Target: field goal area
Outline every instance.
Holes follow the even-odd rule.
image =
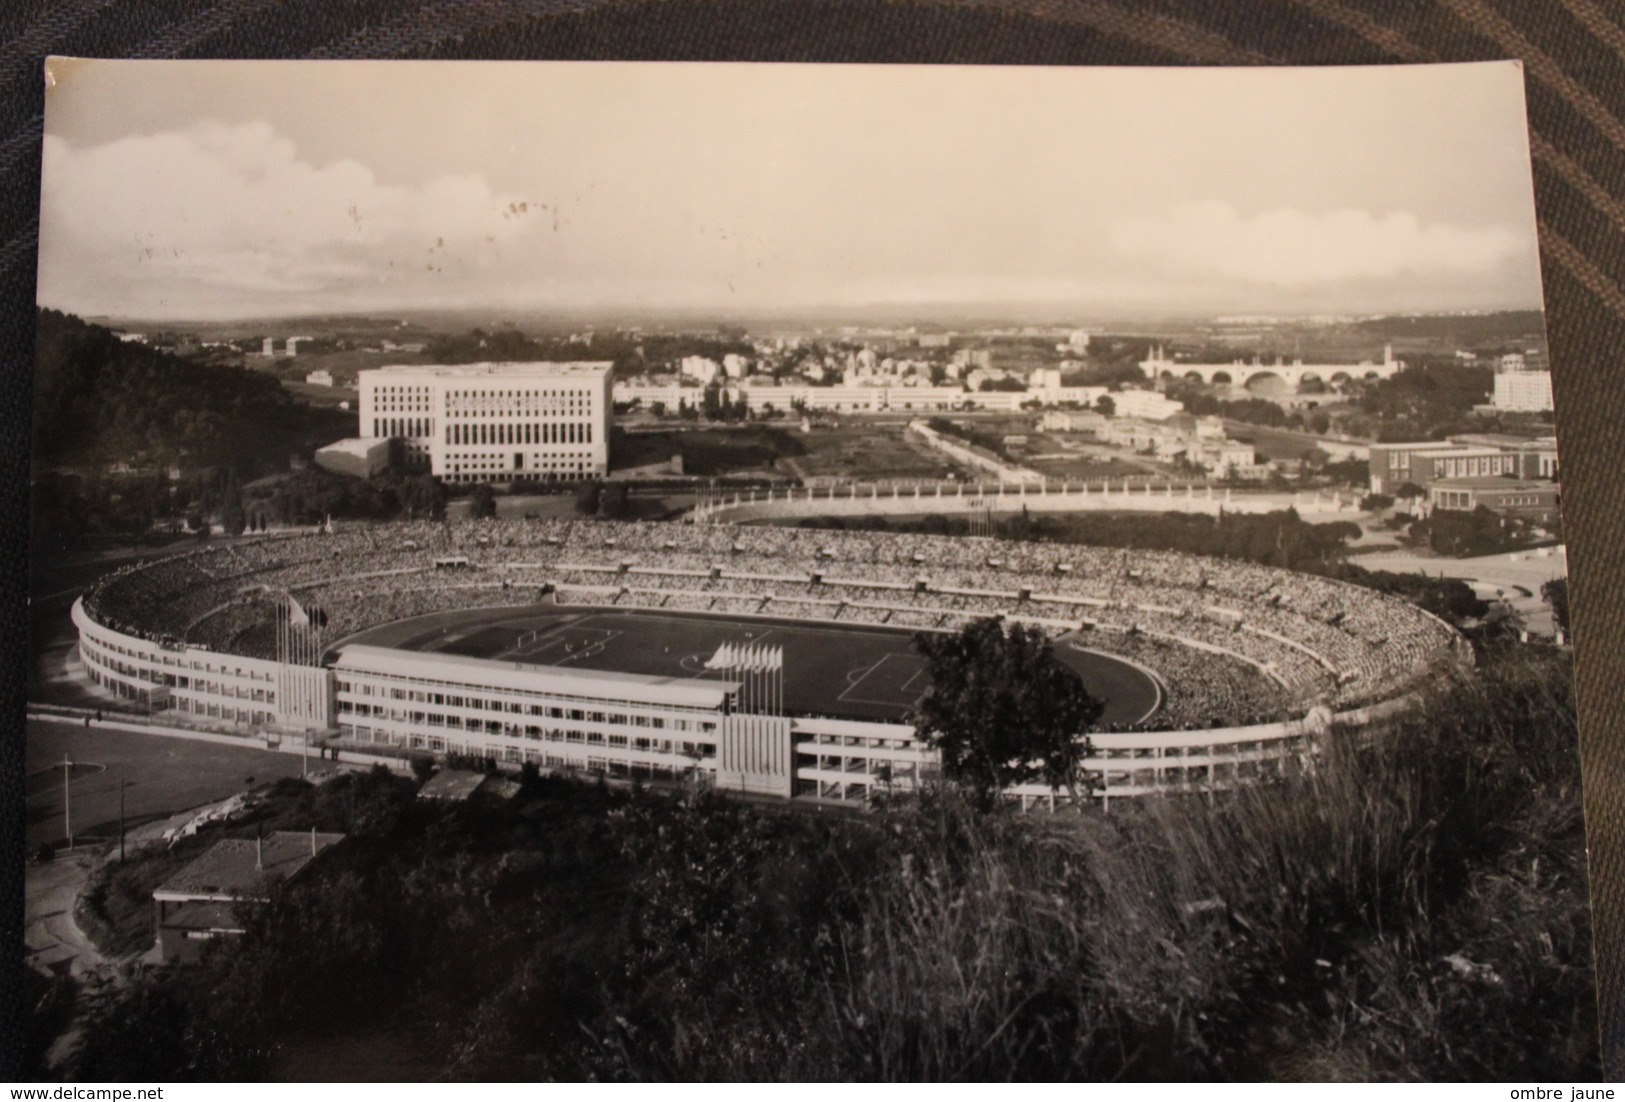
[[[886,655],[870,667],[854,671],[848,675],[849,685],[838,697],[841,702],[903,708],[908,708],[917,703],[929,685],[925,661],[917,655],[893,653]]]

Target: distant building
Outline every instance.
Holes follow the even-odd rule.
[[[272,888],[299,876],[325,851],[344,839],[344,834],[309,832],[278,832],[262,839],[225,839],[165,881],[152,893],[155,934],[163,961],[194,961],[210,940],[244,933],[238,910],[242,904],[268,901]]]
[[[1184,411],[1184,403],[1166,398],[1163,394],[1148,390],[1129,389],[1109,394],[1115,415],[1122,417],[1133,417],[1156,421],[1164,420]]]
[[[1064,410],[1051,410],[1044,413],[1040,421],[1040,427],[1046,432],[1066,432],[1102,435],[1110,421],[1102,414],[1093,410],[1068,411]]]
[[[1488,447],[1516,455],[1518,459],[1516,478],[1556,480],[1560,477],[1556,436],[1530,438],[1505,434],[1489,434],[1459,434],[1448,437],[1448,442],[1453,445],[1468,447]]]
[[[397,366],[359,372],[361,435],[366,438],[403,440],[407,462],[450,482],[484,482],[520,476],[574,480],[603,477],[608,471],[612,408],[611,363],[606,361]]]
[[[333,473],[360,478],[370,478],[388,468],[390,456],[390,443],[388,439],[374,438],[348,438],[316,450],[313,458],[316,466]]]
[[[1498,370],[1494,378],[1493,405],[1496,409],[1511,412],[1550,412],[1554,410],[1551,371],[1506,370]],[[1520,363],[1523,357],[1519,354]]]
[[[470,798],[488,779],[485,773],[473,770],[442,768],[420,787],[417,794],[419,799],[453,802],[463,802]]]
[[[1430,510],[1450,510],[1470,512],[1481,506],[1499,514],[1546,524],[1555,519],[1559,511],[1559,488],[1555,483],[1499,477],[1441,479],[1428,486],[1428,502]]]
[[[1254,446],[1234,441],[1218,441],[1206,440],[1193,443],[1185,455],[1186,460],[1193,466],[1211,475],[1222,476],[1232,473],[1241,478],[1254,478],[1267,477],[1268,465],[1258,464]]]
[[[682,376],[695,379],[704,385],[708,385],[715,381],[721,370],[720,366],[713,360],[702,356],[695,355],[684,357],[679,364],[679,372]]]
[[[306,384],[328,387],[332,387],[334,383],[334,378],[330,371],[323,369],[319,369],[307,373],[305,380]]]
[[[1465,434],[1442,441],[1372,444],[1370,448],[1370,489],[1375,493],[1391,494],[1400,486],[1409,482],[1425,490],[1435,482],[1446,479],[1494,477],[1526,479],[1537,478],[1556,479],[1559,475],[1556,442],[1552,437],[1530,439],[1499,434]]]

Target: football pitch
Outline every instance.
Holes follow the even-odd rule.
[[[724,643],[783,647],[785,667],[784,698],[786,712],[878,721],[900,721],[929,686],[925,661],[914,650],[910,632],[880,627],[807,623],[660,611],[534,606],[525,608],[479,609],[433,614],[370,629],[348,642],[566,668],[577,668],[677,678],[729,679],[725,672],[705,670],[705,664]],[[1105,655],[1057,646],[1055,655],[1075,671],[1092,694],[1105,699],[1104,723],[1136,722],[1154,712],[1161,700],[1158,685],[1138,667]]]

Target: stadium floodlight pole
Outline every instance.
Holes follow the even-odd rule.
[[[68,850],[73,850],[73,833],[71,823],[71,807],[70,780],[72,764],[68,755],[65,751],[63,763],[64,822]]]

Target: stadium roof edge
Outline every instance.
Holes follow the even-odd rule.
[[[340,647],[332,668],[446,681],[449,670],[457,670],[459,683],[467,685],[471,677],[484,687],[641,701],[646,703],[704,708],[721,708],[728,694],[738,689],[738,683],[574,668],[566,670],[537,664],[434,652],[422,652],[363,644],[350,644]]]

